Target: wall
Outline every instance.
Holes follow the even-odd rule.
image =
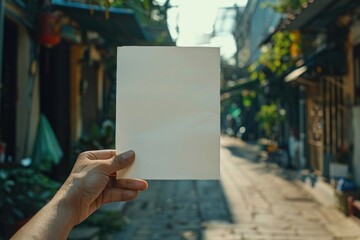
[[[354,143],[353,142],[354,147],[353,158],[353,171],[355,175],[355,179],[357,183],[358,186],[360,186],[360,147],[359,149],[360,143],[360,106],[355,106],[352,110],[352,128],[350,128],[349,136],[353,139]],[[351,35],[352,45],[353,47],[360,44],[360,22],[359,20],[353,24],[351,30]],[[353,83],[355,86],[355,81],[359,82],[360,80],[360,75],[356,76],[355,75],[353,79]],[[352,100],[354,103],[355,99],[355,96],[352,96]],[[359,65],[358,61],[356,65]],[[352,67],[355,68],[354,64]],[[359,71],[359,69],[356,70]]]
[[[355,179],[358,185],[360,185],[360,148],[357,146],[360,146],[360,106],[357,106],[353,108],[353,118],[354,146],[354,150],[353,161],[354,167]]]
[[[24,157],[28,154],[28,147],[27,142],[28,138],[29,122],[30,122],[32,105],[30,90],[32,84],[29,77],[30,45],[30,40],[25,28],[18,24],[18,42],[17,73],[17,93],[16,132],[16,156],[17,160],[18,160]]]
[[[36,61],[31,64],[31,36],[28,31],[24,26],[23,20],[25,16],[24,12],[14,5],[6,1],[6,16],[13,21],[16,25],[18,36],[16,40],[17,44],[16,80],[16,118],[15,125],[16,123],[15,132],[16,137],[15,148],[16,153],[15,156],[17,161],[31,156],[36,136],[37,126],[39,118],[39,92],[37,66]],[[31,65],[33,70],[31,73]]]

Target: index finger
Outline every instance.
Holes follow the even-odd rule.
[[[110,149],[106,149],[108,150],[102,150],[88,151],[84,153],[89,158],[87,159],[94,160],[106,160],[114,157],[118,154],[116,154],[116,150]]]

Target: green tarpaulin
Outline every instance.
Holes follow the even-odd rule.
[[[57,139],[52,129],[50,124],[45,116],[41,114],[37,130],[36,140],[35,142],[33,154],[33,160],[32,164],[40,166],[43,164],[49,164],[49,162],[56,164],[58,163],[63,155],[61,148]]]

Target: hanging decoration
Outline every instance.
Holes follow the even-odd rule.
[[[56,13],[50,12],[44,12],[39,15],[38,24],[38,36],[37,38],[39,43],[44,45],[48,47],[52,47],[60,43],[61,39],[61,18]]]

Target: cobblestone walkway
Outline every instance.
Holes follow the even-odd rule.
[[[115,239],[136,240],[179,240],[183,239],[194,240],[198,239],[211,240],[360,240],[360,227],[333,208],[327,208],[322,206],[315,201],[295,183],[283,176],[281,169],[250,161],[256,153],[256,147],[245,144],[237,140],[229,138],[222,138],[221,159],[221,182],[217,181],[150,181],[148,190],[140,195],[139,199],[129,204],[126,208],[126,214],[130,220],[129,224],[125,230],[117,235]]]
[[[127,231],[119,235],[117,239],[130,239],[134,240],[153,239],[200,239],[202,231],[202,223],[215,220],[220,221],[230,222],[230,216],[222,189],[219,181],[149,181],[149,188],[146,192],[142,193],[138,200],[133,202],[127,207],[126,214],[130,221]]]

